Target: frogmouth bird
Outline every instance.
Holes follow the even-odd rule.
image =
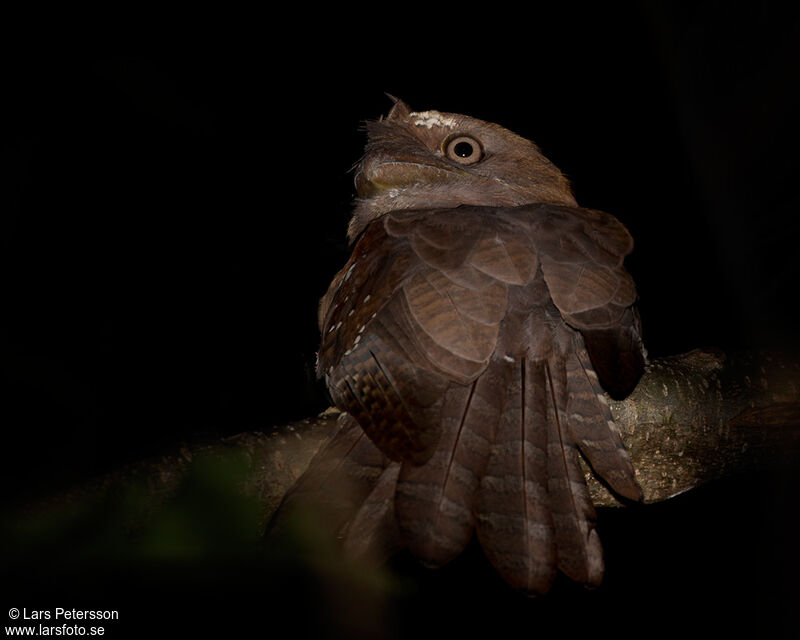
[[[441,566],[461,553],[474,535],[491,563],[510,585],[533,595],[547,592],[559,570],[575,581],[598,586],[604,571],[602,550],[579,456],[618,497],[631,502],[643,499],[632,464],[611,415],[606,394],[619,398],[630,392],[642,374],[645,360],[633,281],[622,265],[634,242],[625,227],[611,215],[578,206],[566,178],[533,143],[495,124],[458,114],[413,110],[397,99],[387,117],[367,123],[368,142],[355,177],[358,196],[348,231],[353,253],[321,301],[319,319],[322,336],[317,365],[341,414],[336,435],[314,460],[289,497],[329,490],[337,482],[350,483],[336,526],[346,548],[354,552],[406,548],[428,566]]]

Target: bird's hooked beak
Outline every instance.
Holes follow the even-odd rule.
[[[454,172],[449,169],[426,162],[421,162],[419,158],[394,158],[370,162],[365,160],[361,165],[355,177],[356,189],[359,197],[366,198],[394,189],[402,189],[418,183],[433,184],[446,181]]]

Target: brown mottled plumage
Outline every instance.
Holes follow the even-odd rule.
[[[342,415],[340,431],[316,459],[292,496],[329,487],[333,478],[346,479],[352,489],[338,521],[347,548],[360,553],[375,547],[407,547],[426,564],[439,567],[463,551],[474,531],[489,560],[511,585],[534,595],[547,592],[558,569],[585,585],[598,585],[604,572],[602,554],[578,453],[618,496],[641,501],[632,465],[611,417],[602,387],[618,397],[633,389],[644,364],[633,282],[621,264],[633,245],[627,230],[610,214],[579,208],[562,173],[530,142],[497,125],[456,114],[412,111],[399,100],[386,118],[368,124],[369,142],[355,178],[359,197],[348,231],[354,252],[321,301],[319,368]]]

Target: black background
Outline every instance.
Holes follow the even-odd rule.
[[[388,91],[415,108],[459,112],[496,122],[534,141],[571,179],[580,204],[614,213],[632,232],[637,247],[627,263],[639,287],[646,344],[654,358],[700,347],[794,349],[798,219],[797,160],[800,62],[800,17],[784,3],[620,3],[497,11],[417,5],[351,17],[332,14],[265,17],[255,24],[243,16],[231,29],[183,26],[165,37],[180,47],[122,49],[112,35],[105,44],[48,46],[37,40],[18,46],[6,61],[7,178],[3,202],[2,463],[4,504],[12,507],[128,462],[190,444],[314,415],[328,404],[314,375],[317,301],[348,254],[344,234],[353,196],[351,166],[358,160],[364,140],[361,124],[389,111]],[[532,603],[507,593],[474,558],[433,575],[400,561],[398,568],[423,583],[426,595],[453,609],[438,622],[473,627],[494,625],[492,614],[473,603],[491,602],[509,624],[526,624],[528,633],[574,609],[583,629],[627,619],[632,632],[654,624],[699,624],[778,633],[796,623],[798,553],[792,539],[800,508],[797,470],[782,469],[732,480],[663,505],[599,516],[609,569],[606,586],[590,595],[562,586],[551,599]],[[237,608],[219,593],[221,611]]]

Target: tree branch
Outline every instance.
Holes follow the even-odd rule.
[[[612,413],[631,457],[647,503],[663,500],[717,479],[800,456],[800,364],[775,355],[756,353],[728,355],[716,350],[695,350],[686,354],[653,360],[634,392],[625,401],[610,401]],[[243,433],[213,444],[135,464],[55,499],[75,501],[115,484],[136,484],[145,486],[149,497],[143,509],[150,512],[175,491],[197,457],[244,456],[248,464],[243,489],[259,501],[261,527],[265,527],[286,492],[306,469],[312,457],[333,433],[339,412],[332,408],[316,417],[276,427],[268,432]],[[592,499],[597,506],[620,506],[618,502],[587,468],[586,475]]]
[[[629,451],[647,502],[661,501],[716,479],[781,462],[800,453],[800,365],[775,354],[753,353],[727,355],[719,350],[697,350],[677,356],[652,361],[635,391],[623,401],[611,403],[612,413]],[[589,485],[595,505],[612,506],[618,504],[592,476]]]

